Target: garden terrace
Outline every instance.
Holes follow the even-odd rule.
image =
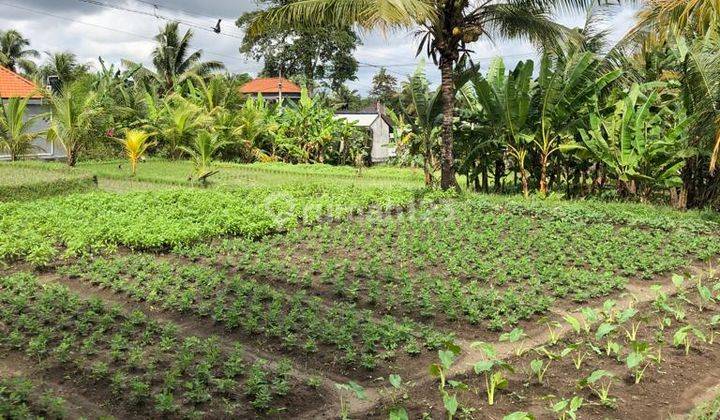
[[[676,402],[672,410],[656,407],[636,411],[647,419],[666,412],[686,413],[703,401],[682,402],[672,391],[669,378],[697,393],[690,376],[707,388],[720,383],[714,340],[720,283],[712,270],[720,251],[717,216],[704,212],[677,212],[652,206],[436,193],[408,188],[330,185],[329,180],[306,186],[188,188],[149,181],[159,189],[119,194],[99,192],[0,205],[5,212],[1,223],[13,234],[0,237],[5,263],[0,290],[0,320],[5,338],[0,343],[6,359],[38,367],[21,372],[48,390],[62,384],[63,398],[84,397],[83,412],[103,412],[123,417],[206,415],[332,417],[343,408],[360,418],[383,418],[400,404],[415,418],[427,412],[439,418],[446,414],[437,379],[427,373],[440,354],[454,354],[447,370],[446,396],[455,395],[463,410],[499,418],[513,411],[528,411],[540,419],[553,415],[546,394],[562,399],[583,398],[580,417],[631,417],[630,400],[650,405],[655,394]],[[473,372],[474,366],[490,357],[476,342],[493,343],[498,359],[516,368],[506,375],[508,391],[498,390],[494,405],[483,403],[485,376]],[[612,373],[615,407],[604,405],[590,386],[573,391],[576,384],[597,371]],[[650,365],[637,386],[627,358],[641,349],[647,362],[662,343],[664,363]],[[691,324],[706,338],[694,340],[688,356],[672,344],[677,332]],[[242,368],[233,378],[224,373],[229,360],[240,360]],[[537,367],[547,368],[542,380],[532,381]],[[358,386],[365,388],[365,402],[354,398]],[[584,366],[575,370],[573,356],[583,355]],[[684,362],[698,367],[681,371]],[[110,406],[93,405],[108,399]]]
[[[209,179],[209,187],[280,187],[290,185],[331,183],[352,188],[379,188],[394,189],[398,187],[415,188],[423,188],[422,172],[418,170],[392,167],[374,167],[359,169],[353,167],[316,164],[311,165],[307,164],[290,165],[278,163],[261,163],[247,164],[217,163],[220,172]],[[130,170],[124,161],[117,161],[90,163],[84,163],[79,166],[89,172],[96,174],[99,178],[127,182],[131,179],[135,182],[143,182],[164,185],[191,185],[187,178],[193,171],[192,163],[188,161],[150,160],[142,163],[142,171],[130,178]]]
[[[503,330],[541,315],[622,291],[628,283],[638,284],[715,257],[720,251],[717,235],[709,233],[716,224],[699,218],[651,227],[640,217],[627,219],[621,214],[573,213],[573,205],[553,204],[520,206],[512,201],[501,206],[482,197],[474,197],[413,211],[381,217],[367,216],[337,223],[304,227],[257,241],[246,239],[230,239],[215,243],[176,248],[175,253],[247,278],[295,292],[302,290],[330,301],[340,300],[371,310],[379,316],[387,314],[401,315],[457,332],[461,336],[476,337],[478,324],[491,330]]]
[[[22,352],[42,365],[48,374],[73,375],[73,386],[83,388],[98,401],[111,400],[115,408],[121,407],[138,416],[159,415],[175,417],[196,416],[252,416],[281,409],[289,415],[299,415],[307,408],[313,409],[317,393],[291,375],[291,363],[282,359],[271,367],[267,361],[248,356],[239,342],[231,350],[223,347],[216,337],[205,338],[179,335],[177,326],[171,323],[156,322],[139,311],[124,313],[120,308],[108,306],[98,299],[84,299],[60,285],[39,283],[31,274],[19,273],[0,278],[0,321],[3,327],[2,350],[8,352]]]
[[[95,189],[97,183],[90,172],[37,162],[10,163],[0,164],[0,202],[22,201],[80,192],[86,192]]]
[[[467,412],[481,412],[490,418],[498,418],[514,412],[541,418],[561,417],[570,415],[588,418],[667,418],[689,412],[697,405],[701,406],[690,418],[712,418],[716,413],[717,386],[720,382],[720,359],[716,350],[720,321],[718,298],[720,294],[720,279],[714,275],[699,274],[691,277],[674,276],[672,288],[655,287],[650,298],[623,307],[616,300],[607,300],[599,307],[584,306],[573,315],[566,315],[561,324],[547,324],[557,332],[540,345],[528,345],[522,329],[500,337],[500,342],[474,342],[480,356],[475,361],[470,372],[452,377],[456,382],[447,389],[456,396]],[[408,396],[410,419],[428,412],[439,417],[443,415],[443,404],[436,389],[414,389],[420,393]],[[486,378],[495,375],[497,386],[490,405]],[[451,365],[460,361],[461,354],[447,355]],[[461,391],[466,387],[479,390],[479,394]],[[499,349],[509,343],[512,349],[511,353]]]
[[[234,235],[257,238],[266,234],[285,230],[303,223],[314,223],[326,217],[340,218],[363,211],[371,207],[386,209],[407,206],[424,197],[424,192],[412,189],[398,189],[391,192],[381,189],[336,187],[326,184],[273,189],[263,188],[200,191],[185,189],[117,194],[101,192],[73,195],[37,201],[0,204],[0,231],[5,233],[0,238],[0,260],[24,259],[35,264],[46,264],[60,255],[69,256],[91,252],[111,251],[121,246],[137,249],[162,249],[223,235]],[[427,200],[443,195],[428,191]]]

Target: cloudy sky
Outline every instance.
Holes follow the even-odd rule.
[[[118,62],[123,58],[148,64],[153,46],[152,38],[165,22],[162,18],[179,19],[182,26],[192,28],[196,35],[192,46],[204,50],[206,58],[223,61],[230,71],[256,74],[262,65],[239,55],[238,50],[242,34],[233,22],[239,15],[255,7],[255,0],[0,0],[0,29],[17,29],[32,41],[31,47],[39,51],[72,51],[83,62],[91,63],[97,67],[97,57],[102,56],[107,63]],[[378,66],[388,66],[390,72],[401,80],[411,73],[419,59],[415,57],[417,44],[413,34],[400,32],[387,35],[372,33],[362,34],[363,44],[356,52],[356,57],[361,64],[357,80],[348,84],[362,93],[367,92]],[[493,42],[485,40],[474,45],[476,61],[486,66],[492,56],[503,55],[509,65],[521,60],[535,57],[533,47],[526,42],[497,40]],[[604,24],[611,33],[610,40],[619,39],[632,23],[635,10],[630,7],[621,7],[611,13]],[[558,15],[557,20],[568,26],[582,26],[584,15]],[[223,35],[218,35],[209,30],[219,18],[223,19]],[[439,79],[439,73],[428,64],[428,75],[434,82]]]

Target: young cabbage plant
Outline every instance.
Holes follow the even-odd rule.
[[[614,407],[615,403],[615,399],[609,396],[612,384],[615,379],[615,375],[610,372],[603,370],[595,370],[587,377],[580,381],[580,386],[589,388],[594,393],[597,395],[601,403],[610,407]]]
[[[577,371],[578,369],[579,371],[585,358],[587,357],[588,353],[586,348],[581,341],[577,343],[573,343],[569,345],[564,349],[560,353],[561,357],[564,357],[570,354],[574,365]]]
[[[450,395],[449,393],[445,392],[443,394],[443,403],[447,416],[448,420],[452,420],[456,413],[459,405],[457,399],[457,395],[455,394]]]
[[[583,329],[585,332],[585,334],[589,336],[591,332],[591,326],[599,321],[599,315],[596,309],[589,307],[585,307],[580,309],[583,319]]]
[[[455,361],[460,352],[460,348],[455,345],[449,345],[447,349],[438,351],[439,363],[435,363],[430,366],[430,375],[440,380],[439,388],[443,401],[444,407],[447,413],[448,419],[452,419],[456,413],[458,408],[458,403],[456,394],[451,394],[445,389],[448,383],[454,387],[460,384],[459,382],[451,381],[446,382],[447,378],[447,374],[452,365]]]
[[[563,399],[552,405],[552,409],[556,414],[558,416],[558,420],[568,420],[566,419],[577,420],[577,411],[582,407],[583,403],[583,398],[578,396],[573,396],[573,399]]]
[[[388,394],[392,407],[389,413],[389,418],[395,420],[401,420],[409,418],[405,409],[405,408],[400,405],[400,399],[408,399],[406,388],[400,375],[396,374],[389,374],[388,380],[392,388]]]
[[[542,318],[539,322],[545,324],[548,330],[549,337],[548,342],[551,346],[558,342],[560,337],[558,329],[562,326],[559,322],[551,320],[547,318]]]
[[[631,343],[631,350],[626,359],[626,367],[631,370],[636,384],[640,383],[648,366],[652,363],[649,357],[651,347],[645,342],[639,342],[635,341]]]
[[[674,286],[676,294],[679,299],[688,302],[690,301],[687,299],[685,283],[685,278],[682,276],[677,274],[673,274],[671,278]]]
[[[460,352],[459,348],[454,347],[443,350],[439,350],[438,353],[439,363],[435,363],[430,366],[429,371],[431,376],[440,380],[439,389],[444,392],[446,385],[446,376],[448,371],[456,359]]]
[[[709,330],[708,344],[712,345],[714,344],[715,332],[720,326],[720,315],[714,315],[711,319],[708,324]]]
[[[350,381],[346,384],[336,383],[335,386],[339,391],[340,397],[340,417],[344,420],[349,419],[350,409],[348,402],[345,398],[345,393],[353,395],[360,400],[365,400],[367,399],[364,388],[358,384],[353,381]]]
[[[539,384],[543,384],[543,379],[550,365],[551,361],[549,359],[546,364],[542,359],[533,359],[530,363],[530,367],[532,372],[536,377]]]
[[[527,412],[517,411],[504,416],[502,420],[535,420],[535,418],[532,414]]]
[[[500,335],[499,340],[501,342],[517,343],[514,349],[515,355],[519,357],[523,355],[528,349],[522,345],[521,341],[525,339],[527,335],[522,328],[517,327],[508,333],[504,333]]]
[[[617,326],[604,321],[603,323],[599,325],[597,331],[596,329],[595,337],[597,341],[608,340],[606,341],[605,352],[608,357],[613,353],[619,353],[619,344],[613,341],[612,338],[613,334],[616,330]]]
[[[483,352],[486,359],[476,362],[473,366],[476,374],[483,374],[485,378],[487,398],[489,405],[493,405],[495,401],[495,397],[496,391],[506,389],[508,385],[508,381],[503,372],[514,372],[513,366],[497,358],[497,353],[493,346],[489,344],[480,342],[472,343],[472,347],[479,347]]]
[[[576,334],[580,334],[582,330],[582,327],[580,321],[576,318],[571,315],[565,315],[563,318],[568,324]]]
[[[655,293],[655,297],[653,301],[653,305],[657,311],[667,311],[668,305],[668,301],[669,299],[667,293],[664,292],[662,285],[654,284],[649,288]]]
[[[657,322],[658,320],[658,327],[659,331],[663,332],[664,330],[672,325],[672,322],[671,318],[663,316],[659,316]]]
[[[707,341],[705,336],[703,332],[694,326],[690,324],[687,325],[682,327],[676,331],[673,337],[673,345],[676,347],[684,346],[686,356],[689,355],[690,350],[693,344],[693,337],[703,342]]]
[[[609,299],[603,302],[602,315],[605,322],[614,323],[617,312],[616,306],[618,302],[612,299]]]
[[[701,276],[698,279],[697,289],[699,297],[698,304],[697,303],[698,309],[702,312],[706,308],[715,302],[715,300],[712,291],[706,286],[702,284]]]

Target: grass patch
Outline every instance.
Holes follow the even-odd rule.
[[[251,164],[217,163],[215,167],[221,171],[210,179],[210,187],[279,187],[291,185],[324,184],[330,179],[338,185],[387,188],[400,187],[423,187],[423,176],[420,170],[380,166],[358,170],[352,167],[316,164],[294,165],[279,163],[257,163]],[[188,161],[149,160],[141,163],[136,176],[131,178],[129,166],[125,161],[95,162],[84,163],[79,166],[84,169],[106,179],[186,186],[192,185],[189,179],[193,171],[192,163]]]
[[[89,172],[54,164],[39,162],[0,163],[0,202],[19,201],[24,201],[73,193],[90,191],[96,187],[93,175]]]

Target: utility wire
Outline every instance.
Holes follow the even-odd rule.
[[[140,0],[133,0],[139,3],[152,7],[155,9],[163,9],[177,13],[195,17],[204,20],[209,19],[213,22],[217,22],[217,19],[222,18],[230,22],[237,18],[234,16],[221,16],[223,15],[213,16],[200,13],[186,9],[174,7],[172,7],[156,1]],[[243,36],[242,32],[233,31],[229,31],[223,27],[222,32],[230,34],[235,34],[238,36]],[[230,27],[234,27],[231,23]]]
[[[185,20],[174,18],[159,14],[154,11],[153,12],[140,10],[114,4],[110,4],[99,0],[76,0],[80,2],[121,11],[143,15],[171,22],[177,22],[190,27],[214,33],[218,35],[242,40],[244,37],[233,34],[220,32],[218,34],[212,27],[203,25]]]
[[[97,28],[124,34],[155,42],[155,38],[131,32],[113,28],[93,23],[86,22],[79,20],[48,12],[14,4],[0,1],[0,5],[2,5],[30,12],[47,16],[67,21],[85,25]],[[235,60],[247,65],[247,61],[240,58],[207,50],[192,48],[193,52],[199,51],[211,55],[223,58]]]

